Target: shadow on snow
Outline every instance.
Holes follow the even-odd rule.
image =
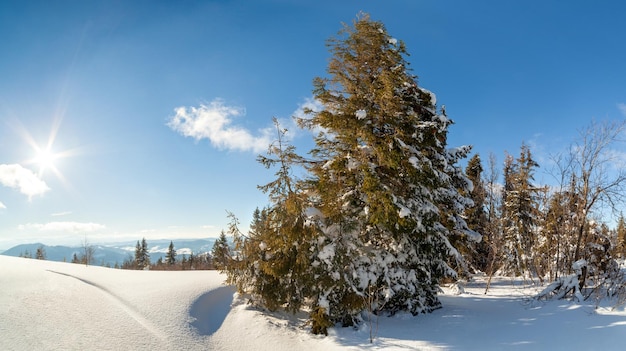
[[[229,312],[234,298],[235,289],[230,286],[223,286],[210,291],[200,296],[191,306],[189,312],[190,316],[194,319],[191,325],[197,330],[200,335],[210,336],[217,331],[221,326]]]

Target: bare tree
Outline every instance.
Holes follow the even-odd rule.
[[[85,238],[81,245],[83,251],[81,259],[80,258],[81,263],[83,263],[88,266],[89,265],[93,263],[94,258],[95,250],[94,246],[89,243],[86,237]]]
[[[561,162],[558,166],[562,173],[560,178],[570,182],[570,191],[578,197],[576,206],[575,227],[576,232],[574,234],[576,238],[573,263],[584,257],[584,249],[587,243],[587,226],[593,215],[598,215],[604,210],[612,210],[614,214],[619,213],[619,205],[623,204],[626,197],[626,170],[622,167],[624,161],[620,158],[620,154],[615,152],[614,145],[622,140],[622,135],[626,127],[626,121],[594,122],[580,131],[579,139],[574,142],[563,157],[557,158]],[[586,270],[583,270],[580,285],[584,285]]]
[[[43,245],[41,245],[37,248],[36,253],[36,259],[43,260],[47,259],[46,258],[46,253],[45,249]]]

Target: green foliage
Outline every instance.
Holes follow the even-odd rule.
[[[462,259],[449,240],[453,233],[470,233],[461,214],[472,201],[466,197],[470,183],[456,163],[467,154],[470,148],[447,149],[447,129],[451,122],[443,109],[437,110],[434,94],[417,86],[416,77],[409,73],[404,44],[388,35],[382,23],[374,21],[362,14],[351,26],[346,26],[328,44],[332,55],[328,68],[328,77],[314,79],[314,96],[324,107],[319,111],[306,111],[309,116],[298,120],[300,126],[320,131],[316,138],[311,160],[304,159],[284,138],[285,133],[275,120],[279,138],[270,146],[267,156],[259,156],[258,161],[268,168],[277,168],[275,180],[258,188],[268,194],[270,205],[262,210],[256,210],[248,235],[239,232],[237,219],[232,214],[228,232],[234,237],[234,258],[227,268],[227,281],[236,286],[239,292],[250,294],[251,300],[271,310],[282,308],[291,311],[309,307],[313,333],[325,333],[332,324],[352,325],[360,321],[359,315],[365,308],[392,314],[403,309],[415,313],[428,312],[441,306],[436,296],[440,277],[456,274],[446,262],[452,254],[459,263]],[[306,174],[300,179],[293,174]]]
[[[142,270],[150,267],[150,259],[147,242],[144,237],[141,241],[137,241],[135,252],[135,260],[134,262],[136,269]]]
[[[231,251],[224,231],[221,231],[220,235],[218,239],[214,244],[211,254],[213,259],[213,263],[216,269],[224,270],[228,264],[231,258]]]
[[[312,114],[302,125],[323,130],[316,138],[316,148],[311,152],[318,160],[309,169],[313,176],[311,183],[316,198],[313,204],[321,212],[320,225],[324,232],[323,239],[318,240],[318,260],[322,268],[339,278],[321,281],[324,301],[328,300],[334,322],[349,319],[363,307],[370,291],[378,292],[375,298],[385,304],[385,311],[409,310],[414,313],[425,312],[438,305],[435,288],[440,277],[454,273],[446,263],[448,256],[457,252],[448,240],[452,233],[465,233],[468,228],[460,216],[467,201],[457,190],[468,187],[469,183],[455,163],[467,153],[467,148],[448,153],[446,149],[447,127],[452,123],[443,110],[437,112],[434,95],[418,86],[415,77],[409,73],[404,44],[390,37],[381,22],[372,21],[365,15],[341,31],[338,38],[329,40],[332,57],[328,68],[329,78],[317,78],[314,82],[314,97],[324,105],[324,110]],[[353,309],[343,309],[343,297],[360,296],[361,302]]]
[[[333,322],[329,318],[328,313],[325,308],[317,306],[319,307],[314,308],[310,315],[310,319],[312,326],[312,332],[315,334],[321,334],[328,335],[328,328],[333,326]]]
[[[472,189],[468,194],[472,201],[472,205],[467,207],[464,214],[468,227],[472,230],[479,233],[483,236],[481,241],[477,243],[468,241],[465,237],[462,237],[461,243],[452,243],[461,250],[462,254],[470,259],[473,266],[480,271],[487,271],[488,269],[490,255],[492,255],[490,245],[490,241],[486,234],[488,226],[486,208],[486,190],[482,180],[483,166],[482,167],[480,156],[476,153],[468,162],[465,170],[465,174],[472,183]]]
[[[174,247],[173,241],[171,241],[168,247],[168,249],[166,253],[166,257],[165,261],[169,266],[174,265],[176,262],[176,255],[177,255],[176,251]]]
[[[310,260],[310,243],[315,233],[315,228],[308,226],[304,213],[306,197],[302,192],[299,183],[291,176],[293,167],[303,162],[302,158],[295,153],[295,149],[284,141],[285,130],[281,129],[278,122],[274,119],[279,137],[275,144],[271,145],[267,156],[259,156],[259,162],[268,167],[277,166],[276,180],[258,188],[268,194],[272,205],[262,211],[256,210],[254,216],[249,236],[245,236],[238,230],[238,222],[232,214],[229,232],[234,238],[236,257],[227,268],[228,281],[236,286],[240,292],[251,292],[256,302],[271,310],[283,308],[294,312],[301,308],[306,297],[311,295],[311,290],[314,283],[311,276]]]

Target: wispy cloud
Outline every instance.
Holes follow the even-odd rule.
[[[255,135],[246,129],[239,126],[233,125],[233,117],[237,117],[245,115],[245,109],[238,107],[228,106],[224,104],[222,100],[217,99],[208,104],[202,104],[198,107],[179,107],[175,109],[175,115],[169,119],[167,125],[173,130],[186,137],[191,137],[197,140],[208,139],[216,148],[240,151],[244,151],[261,152],[267,149],[272,140],[270,128],[261,130]]]
[[[51,216],[55,217],[64,216],[72,214],[72,212],[70,211],[66,211],[62,212],[52,213]]]
[[[82,233],[87,233],[94,232],[102,230],[106,228],[104,225],[90,222],[86,223],[78,222],[62,221],[57,222],[51,222],[43,224],[35,223],[31,223],[23,225],[19,225],[18,228],[20,230],[35,230],[43,232],[59,232]]]
[[[6,209],[7,208],[1,201],[0,204],[0,209]]]
[[[20,192],[28,196],[29,198],[35,195],[40,195],[50,190],[46,183],[42,180],[32,171],[17,164],[0,164],[0,183],[4,186],[19,189]]]
[[[625,116],[626,116],[626,103],[618,103],[617,106],[621,113]]]

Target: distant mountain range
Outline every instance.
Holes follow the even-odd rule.
[[[28,254],[34,258],[38,247],[44,247],[47,260],[54,261],[65,261],[70,262],[74,254],[80,257],[84,249],[79,246],[50,246],[39,243],[17,245],[1,253],[3,255],[19,257]],[[134,260],[136,241],[101,244],[91,244],[95,248],[93,265],[108,265],[112,267],[117,263],[120,265],[127,259]],[[208,238],[206,239],[188,239],[172,240],[178,257],[181,259],[183,254],[189,256],[192,252],[195,255],[205,253],[211,251],[217,238]],[[164,259],[171,240],[147,240],[151,260],[154,264],[161,256]]]

